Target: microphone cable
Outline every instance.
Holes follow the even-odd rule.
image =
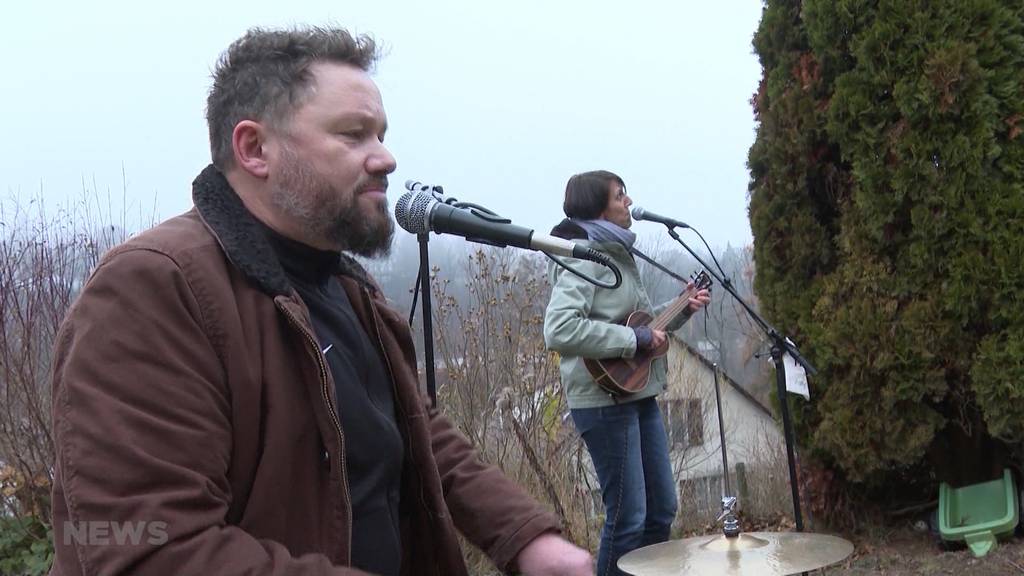
[[[547,252],[543,252],[547,257],[560,266],[571,273],[600,288],[612,289],[616,289],[621,285],[622,277],[620,270],[611,261],[610,257],[596,250],[590,249],[591,255],[596,260],[612,271],[615,277],[615,281],[610,284],[604,283],[582,272],[575,269],[563,261]]]

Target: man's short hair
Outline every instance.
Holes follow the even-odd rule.
[[[567,182],[563,207],[566,217],[587,220],[597,219],[609,204],[609,198],[610,184],[615,181],[625,189],[625,184],[619,176],[611,172],[603,170],[597,170],[574,175]]]
[[[311,66],[316,63],[325,62],[348,64],[369,72],[377,60],[378,52],[375,41],[368,35],[353,36],[347,30],[338,28],[300,27],[283,30],[251,29],[231,45],[218,61],[213,74],[213,83],[207,99],[207,118],[213,164],[223,171],[233,166],[232,134],[239,121],[252,120],[279,127],[284,124],[309,95],[312,81]]]

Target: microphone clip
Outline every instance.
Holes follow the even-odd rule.
[[[448,204],[452,204],[457,201],[455,198],[446,198],[444,195],[444,191],[442,185],[434,185],[424,184],[419,181],[407,180],[404,185],[407,190],[413,192],[421,192],[429,194],[437,201]]]

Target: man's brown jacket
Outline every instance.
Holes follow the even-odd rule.
[[[53,357],[53,422],[57,456],[52,501],[56,558],[51,574],[60,576],[114,574],[167,575],[348,575],[352,523],[343,444],[361,440],[342,436],[332,379],[305,307],[288,282],[268,242],[220,172],[210,166],[194,181],[194,208],[111,250],[94,271],[59,331]],[[557,520],[493,467],[485,465],[447,419],[427,406],[419,389],[413,344],[407,323],[385,304],[382,295],[358,264],[343,256],[340,280],[367,334],[379,347],[394,384],[397,418],[405,444],[401,499],[403,574],[465,575],[455,527],[505,569],[527,543],[542,532],[557,529]]]

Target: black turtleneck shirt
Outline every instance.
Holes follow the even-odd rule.
[[[315,331],[335,384],[338,412],[345,440],[344,447],[352,510],[352,565],[362,570],[386,576],[399,574],[402,554],[399,530],[399,500],[403,453],[403,439],[397,426],[392,383],[378,348],[360,323],[344,290],[334,276],[338,271],[339,253],[319,250],[284,237],[264,226],[265,233],[292,284],[308,308]]]

